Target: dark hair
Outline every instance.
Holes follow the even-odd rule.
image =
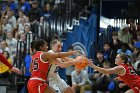
[[[35,40],[31,42],[30,46],[32,51],[34,51],[32,50],[36,47],[34,46],[36,41]]]
[[[111,67],[111,63],[110,65],[109,61],[105,61],[104,60],[103,65],[109,65],[107,66]]]
[[[32,4],[38,4],[40,3],[36,0],[32,1]]]
[[[127,64],[128,63],[128,59],[129,59],[128,55],[124,53],[121,53],[119,54],[122,60],[124,60],[123,64],[124,63]]]
[[[35,47],[32,47],[36,49],[34,50],[41,51],[40,48],[42,46],[46,44],[46,41],[42,39],[38,39],[38,41],[37,39],[33,45]]]
[[[24,11],[22,10],[17,11],[20,12],[21,12],[25,15]]]
[[[98,50],[97,49],[96,54],[99,53],[103,54],[103,51],[102,50]]]
[[[105,42],[104,45],[107,45],[111,47],[110,43],[109,42]]]
[[[7,53],[7,58],[6,58],[7,60],[10,56],[8,51],[3,51],[2,54]]]

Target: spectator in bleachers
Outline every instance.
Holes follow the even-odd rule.
[[[126,43],[122,43],[122,44],[121,48],[117,50],[117,54],[124,53],[125,53],[130,56],[132,53],[130,49],[128,44]]]
[[[4,52],[2,51],[6,51],[10,54],[8,55],[11,56],[11,51],[9,47],[8,46],[7,42],[4,40],[0,42],[0,53]]]
[[[53,12],[49,3],[45,4],[44,12],[43,17],[44,15],[45,20],[50,20],[53,15],[52,12],[53,14]]]
[[[30,44],[33,40],[33,34],[31,30],[31,28],[29,24],[25,24],[24,29],[25,29],[26,41],[26,46],[27,54],[30,50]]]
[[[27,18],[22,10],[21,10],[17,12],[19,13],[18,14],[19,16],[17,20],[19,25],[21,23],[22,23],[23,18],[26,22],[27,20]]]
[[[132,36],[132,37],[136,37],[137,35],[137,30],[138,30],[137,26],[134,21],[133,19],[129,19],[129,22],[130,26],[129,31]]]
[[[30,11],[30,6],[29,2],[28,2],[25,0],[20,0],[20,10],[21,10],[26,14],[24,15],[28,15],[29,9]]]
[[[35,33],[37,32],[37,26],[41,16],[42,16],[42,12],[41,8],[38,7],[38,1],[34,0],[33,2],[32,0],[32,7],[29,12],[28,14],[31,24],[32,31]]]
[[[131,59],[132,65],[137,61],[140,60],[139,56],[140,52],[140,49],[136,47],[135,48],[134,46],[133,51],[131,55]]]
[[[25,19],[21,19],[21,23],[19,24],[18,25],[18,30],[17,34],[20,35],[22,32],[23,34],[25,29],[24,28],[26,21]]]
[[[135,46],[132,54],[131,57],[132,62],[131,60],[131,63],[132,65],[136,71],[139,76],[140,74],[140,49],[136,47]]]
[[[108,87],[111,82],[113,82],[114,76],[115,75],[107,75],[100,73],[99,72],[95,70],[94,73],[93,77],[92,75],[93,84],[92,89],[93,87],[92,92],[94,93],[98,93],[97,90],[102,91],[109,91]],[[107,69],[111,67],[110,63],[106,61],[104,61],[103,64],[103,68],[106,68]],[[116,87],[112,86],[110,89],[112,88],[112,90]]]
[[[125,26],[122,26],[120,31],[118,33],[118,39],[123,43],[131,44],[131,38],[132,36],[129,31],[129,26],[127,25],[123,25]]]
[[[14,38],[13,37],[12,32],[8,32],[7,35],[6,41],[11,51],[11,55],[12,53],[11,57],[12,59],[16,56],[17,46],[17,40]]]
[[[111,47],[110,43],[106,42],[103,47],[104,59],[108,61],[109,63],[110,61],[111,67],[114,67],[115,65],[115,58],[116,54],[115,53],[111,48]]]
[[[1,18],[5,17],[6,16],[7,18],[7,13],[10,9],[11,8],[7,5],[6,4],[5,8],[2,9],[1,14],[2,12]]]
[[[96,52],[96,59],[93,61],[95,65],[100,66],[98,67],[103,67],[103,63],[105,60],[103,54],[104,56],[103,51],[99,50]]]
[[[4,64],[1,62],[0,63],[0,78],[8,78],[11,72],[9,69],[9,67],[8,67]],[[3,53],[3,55],[7,60],[10,64],[12,64],[12,60],[10,58],[9,52],[7,51],[3,51],[2,55]]]
[[[24,59],[26,54],[26,38],[25,33],[21,33],[23,34],[20,34],[20,37],[17,44],[17,57],[16,55],[17,59],[17,62],[18,68],[22,68],[20,67],[23,66]]]
[[[28,23],[24,25],[24,28],[25,34],[30,33],[32,33],[31,29],[30,24],[28,24]]]
[[[5,33],[13,31],[13,30],[12,26],[8,23],[8,19],[5,17],[3,17],[2,20],[2,29],[4,33]]]
[[[48,40],[49,34],[49,25],[48,21],[43,18],[45,17],[41,17],[40,19],[39,26],[37,34],[37,37],[46,39],[47,40]]]
[[[0,19],[0,43],[4,38],[4,33],[2,29],[2,24]]]
[[[18,51],[25,52],[27,51],[25,51],[26,47],[25,48],[26,41],[26,37],[24,33],[23,32],[20,36],[18,43]]]
[[[72,80],[72,88],[75,93],[85,93],[85,90],[91,90],[91,86],[90,83],[91,83],[89,79],[87,71],[86,71],[82,69],[83,70],[77,69],[76,66],[74,72],[73,70],[71,74]]]
[[[96,57],[94,61],[93,61],[95,65],[99,67],[103,67],[103,62],[105,62],[104,56],[102,55],[104,55],[103,52],[104,51],[98,50],[97,49],[96,56]],[[101,74],[95,71],[92,73],[94,74],[90,74],[90,77],[89,77],[92,82],[92,86],[93,86],[97,83],[95,83],[97,79],[98,78],[102,75]],[[94,90],[94,87],[92,87],[92,91],[95,93],[97,92],[95,88]]]
[[[7,0],[7,4],[10,8],[10,9],[14,11],[15,14],[16,12],[16,11],[18,8],[16,2],[16,0]]]
[[[12,10],[8,10],[10,11],[7,11],[8,23],[12,26],[13,30],[13,31],[17,28],[16,19],[16,18],[13,11]]]
[[[111,48],[115,51],[113,52],[117,53],[117,51],[120,47],[121,49],[121,45],[122,43],[118,38],[118,32],[112,32],[112,43]]]
[[[137,40],[134,44],[135,47],[140,48],[140,31],[138,31],[137,34]]]

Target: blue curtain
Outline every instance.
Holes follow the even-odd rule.
[[[74,27],[72,32],[68,32],[67,35],[66,41],[65,39],[63,42],[63,49],[61,50],[66,51],[68,51],[68,48],[71,46],[77,47],[75,48],[82,47],[79,49],[82,49],[86,54],[89,58],[94,58],[95,54],[95,49],[92,49],[95,47],[91,46],[96,43],[97,39],[96,36],[97,38],[97,17],[95,12],[94,10],[92,14],[91,12],[91,15],[87,20],[83,19],[78,20],[80,21],[80,25],[78,27],[77,25],[75,26]],[[93,70],[89,68],[89,73],[92,73]]]

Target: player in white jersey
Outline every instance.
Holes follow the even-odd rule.
[[[48,77],[49,85],[57,91],[57,93],[74,93],[71,87],[69,86],[68,85],[63,79],[61,79],[58,73],[59,65],[58,67],[58,65],[53,63],[52,65],[51,63],[49,74],[48,72]],[[51,44],[51,46],[52,50],[48,51],[53,53],[60,52],[61,52],[62,43],[61,42],[57,40],[53,40]],[[63,65],[60,66],[60,67],[64,68],[68,67],[72,65],[75,65],[70,63],[68,64],[64,64],[69,62],[65,62],[64,61]],[[58,62],[63,62],[60,60],[65,60],[63,59],[58,58],[56,59],[60,61]],[[68,59],[66,60],[68,61]],[[72,59],[71,60],[72,62]]]

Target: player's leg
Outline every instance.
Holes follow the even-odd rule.
[[[130,89],[125,92],[126,93],[136,93],[131,89]]]
[[[74,93],[72,88],[62,79],[58,79],[59,83],[58,81],[56,85],[62,93]]]
[[[49,86],[47,86],[44,93],[56,93],[54,89]]]

